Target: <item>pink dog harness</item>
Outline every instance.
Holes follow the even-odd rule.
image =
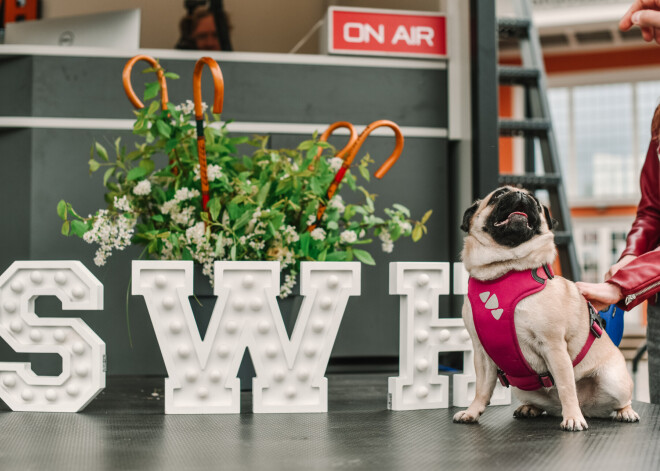
[[[514,319],[515,309],[520,300],[544,289],[547,280],[555,278],[550,266],[544,265],[540,268],[519,272],[513,271],[495,280],[481,281],[470,277],[468,285],[468,298],[471,304],[476,331],[480,341],[486,352],[498,367],[498,376],[504,387],[511,385],[523,390],[535,390],[541,387],[553,387],[554,381],[549,372],[541,374],[535,372],[523,356],[517,337]],[[588,302],[590,313],[590,333],[585,344],[573,362],[573,366],[577,365],[586,355],[594,340],[602,336],[602,328],[599,317],[594,308]]]

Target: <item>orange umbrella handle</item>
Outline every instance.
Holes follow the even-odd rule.
[[[222,112],[224,95],[224,83],[222,73],[220,68],[216,61],[209,57],[202,57],[197,62],[194,69],[193,78],[193,98],[195,110],[195,116],[197,127],[197,145],[200,168],[200,173],[202,196],[202,206],[205,211],[209,200],[209,189],[203,122],[203,115],[201,91],[201,77],[204,64],[208,65],[212,73],[214,84],[214,97],[213,112],[217,114]]]
[[[396,139],[395,148],[393,152],[378,170],[373,175],[380,180],[391,168],[398,159],[403,149],[404,143],[403,135],[398,125],[392,121],[386,120],[379,120],[368,125],[350,149],[349,153],[343,157],[344,161],[339,169],[330,185],[326,194],[326,198],[329,202],[334,195],[339,185],[359,150],[371,132],[377,128],[385,126],[394,130]],[[316,222],[307,228],[310,232],[318,226],[326,209],[326,205],[321,204],[317,211]],[[342,153],[346,150],[348,146],[341,150]]]
[[[390,127],[395,133],[396,141],[394,150],[392,153],[373,175],[380,180],[390,169],[398,159],[400,156],[404,146],[404,140],[402,132],[397,124],[388,120],[378,120],[368,125],[360,135],[357,141],[345,159],[342,168],[348,168],[354,159],[357,153],[371,132],[380,127]]]
[[[163,110],[167,109],[168,98],[166,82],[163,71],[156,60],[150,56],[142,54],[143,55],[136,55],[127,62],[123,69],[122,76],[123,87],[128,98],[135,108],[140,109],[144,107],[144,105],[134,92],[131,83],[131,71],[136,62],[143,60],[149,63],[152,67],[156,69],[158,82],[160,83],[161,89],[161,106]]]
[[[201,78],[204,64],[208,65],[213,77],[214,85],[214,94],[213,113],[218,114],[222,112],[224,95],[224,83],[221,69],[215,60],[209,57],[202,57],[196,62],[193,75],[193,98],[195,109],[195,120],[203,120],[201,88]]]
[[[346,128],[350,131],[350,136],[348,141],[346,145],[341,150],[337,152],[335,156],[344,159],[345,156],[350,150],[357,140],[358,136],[357,132],[355,128],[351,123],[344,121],[339,121],[330,125],[319,138],[319,141],[323,142],[327,142],[327,140],[334,131],[339,128]],[[315,158],[318,159],[322,153],[322,149],[319,149]]]

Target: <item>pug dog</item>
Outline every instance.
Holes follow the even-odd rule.
[[[562,417],[561,430],[580,431],[588,428],[585,417],[612,417],[621,422],[637,422],[640,416],[631,408],[633,385],[622,354],[603,330],[601,337],[595,339],[582,359],[574,367],[573,362],[583,351],[592,328],[589,305],[572,282],[561,277],[548,275],[543,289],[520,300],[513,310],[513,323],[520,353],[534,372],[552,379],[555,384],[545,384],[535,390],[524,390],[513,386],[513,391],[521,404],[514,413],[515,418],[531,418],[544,414]],[[462,261],[471,278],[483,282],[497,279],[511,272],[523,272],[551,266],[556,256],[552,220],[548,210],[529,191],[505,185],[492,192],[482,200],[477,201],[465,212],[461,229],[466,232],[462,254]],[[476,423],[488,404],[501,371],[486,352],[475,327],[475,318],[471,303],[467,296],[461,313],[473,343],[476,375],[476,395],[470,406],[454,415],[453,420],[458,423]],[[492,309],[492,316],[501,315],[500,310]]]

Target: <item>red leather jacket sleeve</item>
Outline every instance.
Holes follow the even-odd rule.
[[[641,198],[638,205],[636,218],[627,237],[626,247],[621,256],[630,255],[638,256],[655,249],[660,241],[660,167],[658,155],[658,139],[652,139],[649,145],[645,162],[642,169],[640,180]]]
[[[612,277],[606,282],[614,284],[619,286],[624,296],[617,305],[626,311],[631,309],[645,300],[650,298],[660,291],[660,247],[638,257],[621,269]]]

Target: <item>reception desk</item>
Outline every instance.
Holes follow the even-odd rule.
[[[165,69],[179,74],[180,80],[168,80],[169,100],[176,104],[192,99],[192,71],[201,52],[158,50],[122,51],[48,47],[0,46],[0,166],[3,175],[0,196],[4,208],[0,238],[0,271],[4,271],[15,260],[68,259],[81,260],[104,285],[105,310],[79,314],[106,343],[108,374],[164,374],[165,370],[143,298],[129,295],[131,261],[141,255],[139,246],[112,256],[104,268],[93,265],[94,247],[77,238],[61,236],[56,206],[60,198],[70,202],[84,216],[104,206],[102,175],[89,175],[87,161],[94,140],[110,145],[118,137],[130,144],[133,110],[122,89],[121,73],[126,60],[140,52],[158,59]],[[221,65],[225,84],[223,120],[232,120],[228,127],[235,135],[269,135],[272,148],[291,147],[337,120],[351,121],[360,129],[379,118],[398,122],[406,139],[403,154],[386,178],[368,183],[369,192],[378,193],[377,207],[387,207],[396,201],[410,208],[417,220],[430,208],[434,213],[428,224],[429,233],[420,242],[400,241],[391,254],[382,253],[377,242],[373,244],[377,266],[362,266],[362,296],[350,299],[333,352],[332,359],[396,359],[399,346],[399,299],[388,294],[388,264],[392,261],[455,261],[461,245],[454,235],[459,218],[452,209],[453,164],[449,158],[448,62],[438,61],[240,53],[209,53]],[[391,130],[381,130],[367,140],[358,158],[368,152],[376,162],[374,169],[383,162],[395,146]],[[35,305],[40,316],[67,316],[56,299],[40,298]],[[46,355],[31,355],[36,372],[49,372],[54,360]],[[440,315],[449,317],[458,315],[455,301],[444,295],[440,300]],[[142,62],[133,71],[133,86],[140,96],[145,82],[155,80],[140,73]],[[203,78],[203,100],[211,103],[214,90],[209,76]],[[0,353],[8,360],[22,357],[0,344]],[[347,136],[336,135],[331,142],[341,148]]]

